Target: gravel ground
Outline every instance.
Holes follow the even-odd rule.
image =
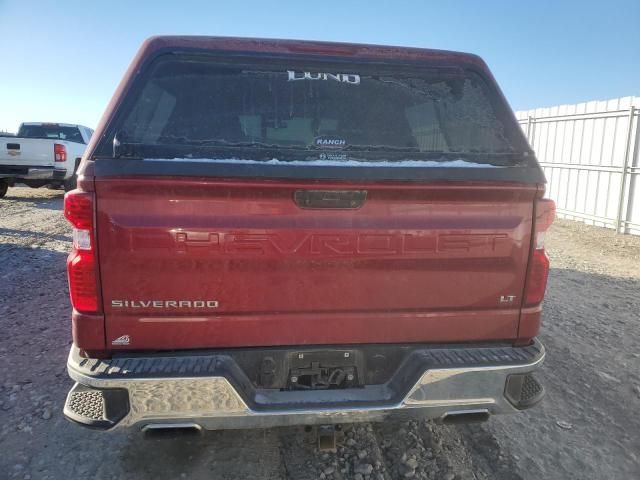
[[[70,342],[69,307],[64,265],[71,233],[61,213],[62,192],[13,187],[0,203],[0,478],[40,479],[89,478],[146,478],[373,479],[417,478],[440,479],[640,479],[640,358],[640,239],[566,221],[558,221],[547,238],[553,265],[545,308],[545,319],[541,338],[549,353],[540,378],[549,391],[543,404],[524,414],[493,418],[485,424],[468,426],[444,426],[421,422],[346,425],[343,429],[337,455],[316,451],[312,434],[298,428],[243,431],[209,432],[197,437],[144,438],[139,432],[98,433],[74,426],[62,418],[62,404],[71,385],[64,368]]]

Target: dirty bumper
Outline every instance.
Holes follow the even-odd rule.
[[[0,178],[4,177],[31,180],[64,180],[67,175],[66,169],[60,169],[52,167],[38,166],[6,165],[0,165]]]
[[[257,388],[229,353],[202,353],[166,355],[140,355],[107,359],[82,358],[73,346],[68,361],[68,374],[77,382],[67,396],[64,409],[65,416],[75,422],[89,427],[103,429],[188,424],[207,429],[226,429],[337,423],[383,420],[391,415],[401,418],[417,417],[439,419],[483,418],[494,414],[513,413],[536,404],[544,396],[544,390],[531,374],[542,364],[545,354],[544,347],[536,341],[530,345],[521,347],[487,345],[481,346],[437,346],[413,349],[403,358],[395,372],[383,383],[339,389],[308,390]]]

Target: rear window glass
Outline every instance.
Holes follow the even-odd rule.
[[[48,125],[22,125],[17,135],[18,137],[31,138],[56,139],[79,143],[84,143],[84,140],[78,128],[74,127],[54,125]]]
[[[492,102],[492,93],[480,75],[460,70],[455,73],[403,73],[353,68],[344,65],[328,68],[220,64],[212,61],[160,61],[137,90],[117,128],[119,142],[140,147],[137,156],[164,157],[163,146],[181,147],[187,156],[207,148],[228,150],[230,156],[250,156],[255,160],[328,158],[337,159],[381,159],[386,160],[431,158],[441,154],[520,154],[527,148],[509,126],[503,123]]]

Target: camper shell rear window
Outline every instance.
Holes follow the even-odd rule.
[[[493,86],[476,71],[461,68],[364,62],[326,61],[236,56],[170,54],[159,56],[139,75],[95,153],[97,157],[166,158],[220,158],[250,161],[317,162],[329,160],[336,162],[449,162],[459,160],[481,165],[514,166],[526,163],[530,150],[517,124]]]

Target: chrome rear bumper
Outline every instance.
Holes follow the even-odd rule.
[[[283,391],[271,389],[254,389],[235,365],[230,368],[225,355],[205,355],[162,357],[137,357],[102,360],[81,358],[74,346],[69,356],[68,373],[77,383],[69,393],[64,410],[65,415],[72,420],[87,426],[105,429],[124,427],[143,428],[148,425],[189,423],[208,429],[252,428],[308,424],[320,424],[383,420],[392,415],[401,418],[421,417],[435,419],[466,412],[496,414],[513,413],[537,403],[543,397],[543,389],[531,395],[532,378],[530,374],[542,364],[545,354],[544,347],[537,341],[528,347],[489,346],[424,349],[412,354],[411,362],[420,362],[421,373],[414,379],[405,378],[402,373],[408,359],[385,385],[370,385],[359,388],[332,390]]]
[[[67,170],[64,169],[46,166],[33,166],[11,165],[0,165],[0,178],[12,178],[30,180],[64,180],[67,176]]]

